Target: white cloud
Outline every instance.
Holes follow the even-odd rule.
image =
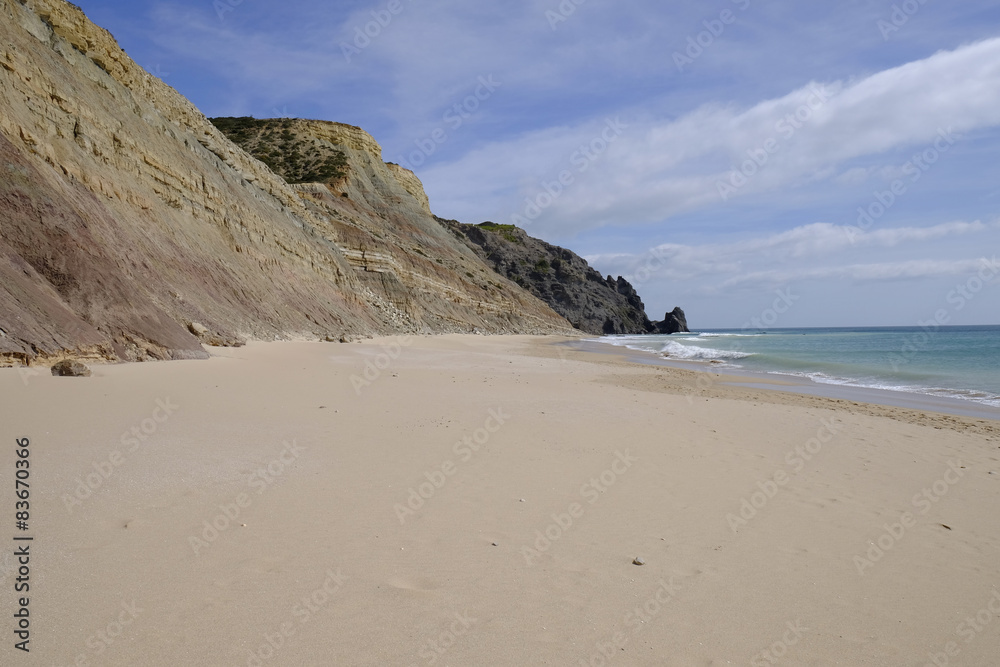
[[[671,121],[622,113],[630,128],[584,173],[575,173],[570,195],[558,197],[531,226],[536,233],[566,233],[604,225],[662,221],[680,213],[723,204],[719,189],[742,164],[755,173],[728,193],[730,198],[787,188],[819,180],[835,178],[847,162],[908,147],[921,151],[937,143],[940,150],[949,150],[963,133],[1000,125],[1000,37],[947,51],[857,80],[806,85],[779,98],[764,100],[749,108],[708,104]],[[536,197],[559,171],[551,166],[553,156],[568,156],[597,137],[603,118],[590,122],[528,133],[513,139],[492,143],[451,163],[438,165],[420,172],[435,203],[448,214],[471,219],[506,218],[524,208],[524,197]],[[764,146],[774,149],[762,167],[747,161],[755,154],[762,163]],[[860,172],[850,170],[848,180],[860,177]],[[508,190],[512,184],[519,184],[514,194]],[[461,191],[462,200],[448,196]]]
[[[777,270],[759,271],[732,277],[717,286],[716,291],[722,291],[748,287],[763,289],[809,280],[848,280],[860,282],[908,280],[949,276],[972,275],[984,266],[983,258],[950,261],[938,260],[918,260],[810,268],[802,268],[795,270]]]
[[[909,244],[922,253],[940,252],[940,242],[946,238],[1000,231],[1000,221],[991,223],[955,221],[921,228],[911,227],[888,228],[865,232],[856,228],[822,223],[805,225],[783,232],[732,243],[694,245],[662,244],[642,254],[616,253],[592,255],[586,259],[606,272],[623,275],[638,288],[649,282],[700,281],[711,291],[751,287],[770,287],[800,280],[843,279],[862,281],[928,277],[963,273],[980,261],[976,258],[936,259],[902,259],[898,261],[857,262],[858,257],[881,256],[885,250]]]
[[[906,241],[923,241],[932,240],[955,234],[966,234],[1000,228],[1000,222],[985,224],[979,221],[969,222],[954,221],[923,228],[902,228],[882,229],[871,232],[864,232],[857,234],[853,228],[845,228],[849,230],[847,235],[853,238],[855,244],[864,245],[877,245],[885,247],[890,247]]]

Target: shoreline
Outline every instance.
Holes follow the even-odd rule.
[[[932,412],[956,416],[1000,421],[1000,407],[994,407],[972,400],[846,384],[820,383],[809,378],[774,372],[740,369],[704,361],[682,361],[665,358],[651,351],[636,350],[593,339],[581,338],[576,341],[567,341],[563,343],[594,354],[617,356],[632,363],[680,369],[701,373],[718,375],[726,378],[722,383],[765,390],[785,392],[843,401],[868,403],[876,405]]]

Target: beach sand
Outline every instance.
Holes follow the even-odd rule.
[[[0,665],[917,665],[997,665],[1000,649],[1000,422],[741,387],[713,374],[642,365],[553,345],[552,338],[444,336],[371,340],[355,344],[290,342],[211,350],[211,360],[96,366],[91,378],[59,378],[13,369],[0,370],[4,451],[0,466],[8,538],[0,556],[4,629]],[[13,533],[30,536],[30,655],[14,649]],[[30,530],[13,529],[15,438],[30,438]]]

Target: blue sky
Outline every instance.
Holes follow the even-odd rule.
[[[1000,248],[1000,5],[987,0],[853,0],[823,3],[751,0],[667,4],[650,0],[526,0],[489,3],[419,0],[343,2],[232,0],[129,3],[118,0],[79,0],[89,17],[112,32],[133,59],[196,103],[206,114],[309,117],[361,125],[381,143],[384,159],[410,166],[423,181],[436,214],[469,222],[515,222],[542,239],[572,248],[604,273],[623,274],[635,283],[653,318],[680,304],[694,328],[740,327],[769,310],[780,293],[792,302],[769,326],[917,325],[944,309],[950,324],[1000,323],[1000,269],[992,264]]]

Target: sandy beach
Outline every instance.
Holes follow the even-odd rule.
[[[59,378],[26,369],[0,369],[5,451],[0,466],[9,537],[0,557],[6,638],[0,652],[3,665],[788,665],[996,665],[1000,642],[1000,422],[737,386],[721,376],[639,364],[556,345],[555,338],[452,336],[373,339],[351,344],[288,342],[210,349],[211,360],[94,366],[90,378]],[[14,649],[17,567],[12,533],[34,537],[30,544],[30,654]],[[30,440],[30,528],[14,530],[16,440]]]

